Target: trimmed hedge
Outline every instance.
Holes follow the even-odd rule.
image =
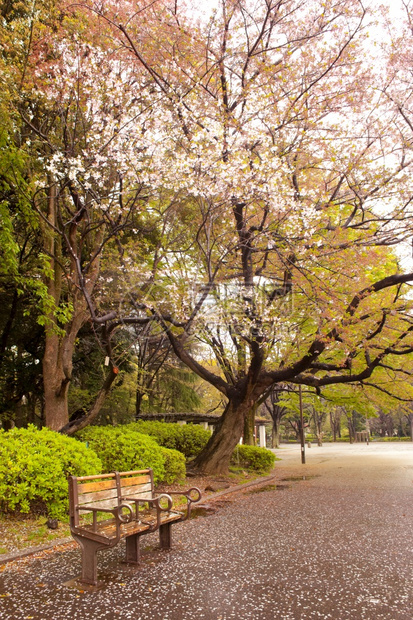
[[[374,437],[370,437],[370,441],[381,442],[410,442],[412,441],[410,437],[408,436],[401,437],[397,436],[389,437],[380,437],[372,436]]]
[[[247,445],[238,445],[235,449],[230,460],[232,465],[238,465],[246,469],[256,471],[262,473],[267,473],[272,469],[276,460],[277,460],[275,454],[269,450],[260,447]]]
[[[78,476],[101,473],[102,469],[101,461],[93,451],[74,439],[45,428],[39,430],[31,424],[28,428],[15,428],[9,431],[0,430],[0,503],[5,510],[17,510],[23,513],[38,512],[54,518],[63,519],[68,512],[68,490],[67,475]]]
[[[139,421],[123,426],[123,428],[129,428],[134,430],[154,437],[161,446],[168,448],[177,450],[183,454],[187,459],[198,455],[207,443],[211,435],[210,432],[204,429],[199,425],[192,424],[180,425],[176,423],[170,423],[155,421]]]
[[[155,484],[165,479],[165,457],[156,441],[147,435],[137,432],[125,426],[117,427],[108,426],[102,427],[94,426],[86,428],[78,433],[77,437],[88,444],[94,450],[101,460],[104,472],[119,471],[127,471],[143,469],[150,467],[153,471]]]
[[[186,477],[186,464],[184,455],[180,452],[176,450],[167,448],[160,446],[161,452],[164,458],[165,475],[162,481],[168,484],[184,482]]]

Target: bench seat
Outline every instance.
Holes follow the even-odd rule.
[[[152,531],[156,528],[156,514],[152,513],[145,516],[145,523],[133,521],[120,524],[120,534],[121,538],[137,533],[142,533],[148,530],[148,529]],[[116,537],[117,534],[116,529],[117,528],[116,519],[107,519],[98,523],[97,531],[98,535],[108,539],[108,541]],[[168,514],[162,515],[161,519],[162,523],[174,522],[182,520],[182,514],[177,512],[171,512]],[[82,532],[85,536],[87,531],[91,534],[95,533],[94,529],[92,524],[87,524],[82,527]]]

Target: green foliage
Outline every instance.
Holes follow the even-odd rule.
[[[39,430],[31,425],[25,429],[13,429],[7,432],[0,430],[0,502],[5,510],[17,510],[24,513],[36,510],[47,513],[50,517],[62,519],[67,512],[68,504],[68,491],[67,476],[101,473],[101,462],[94,452],[83,444],[73,439],[59,434],[46,428]]]
[[[97,346],[96,337],[89,322],[78,333],[73,359],[73,371],[68,400],[70,416],[89,410],[95,400],[107,373],[107,368],[104,364],[105,353]],[[129,350],[131,335],[125,330],[118,329],[112,339],[112,347],[123,351],[122,358],[116,360],[119,372],[115,381],[95,421],[95,426],[116,426],[130,422],[134,419],[136,392],[136,375],[133,371],[132,355]]]
[[[159,379],[163,400],[167,397],[162,406],[163,410],[174,411],[195,411],[201,406],[202,400],[197,393],[195,388],[199,379],[195,374],[182,367],[174,367],[170,364],[165,364],[165,367],[160,374]]]
[[[392,437],[381,437],[377,438],[377,436],[371,439],[375,442],[401,442],[399,441],[406,442],[410,442],[411,438],[407,436],[406,437],[394,436]]]
[[[15,274],[17,271],[17,262],[18,246],[14,239],[13,230],[13,223],[8,208],[4,202],[0,202],[0,246],[1,250],[0,259],[0,274]]]
[[[238,445],[234,451],[231,458],[231,464],[235,465],[239,465],[244,468],[262,473],[267,473],[273,468],[274,464],[277,459],[274,453],[267,449],[248,445]]]
[[[86,442],[94,450],[101,460],[104,472],[137,470],[152,467],[155,483],[164,480],[165,474],[165,458],[158,444],[154,439],[135,430],[124,426],[120,427],[103,427],[93,426],[85,429],[78,434],[79,439]]]
[[[204,448],[210,437],[210,432],[204,429],[200,426],[191,424],[187,425],[180,425],[176,423],[169,423],[154,421],[139,421],[125,426],[154,437],[161,446],[168,448],[177,450],[185,455],[186,458],[194,457]]]
[[[176,450],[163,447],[160,447],[161,452],[165,460],[164,464],[165,470],[165,474],[163,480],[166,484],[171,484],[175,482],[182,482],[185,480],[186,474],[185,458],[183,454]]]

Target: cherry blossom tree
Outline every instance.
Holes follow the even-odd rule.
[[[7,52],[13,60],[19,53],[23,57],[13,65],[14,72],[10,78],[12,104],[20,119],[20,149],[28,161],[25,173],[31,180],[26,198],[37,215],[36,222],[44,261],[42,276],[44,288],[39,299],[41,320],[45,330],[45,347],[43,359],[43,376],[46,426],[59,431],[69,423],[67,397],[72,376],[73,356],[79,331],[86,321],[91,321],[100,339],[103,356],[109,359],[106,376],[91,409],[88,421],[95,417],[117,375],[117,360],[113,353],[106,320],[112,315],[100,312],[100,300],[104,298],[102,282],[102,258],[109,245],[115,245],[121,271],[124,247],[152,228],[149,216],[143,213],[148,198],[139,175],[140,135],[144,130],[149,111],[144,82],[134,66],[132,74],[129,62],[113,52],[108,44],[108,34],[101,25],[68,3],[45,3],[13,13]]]
[[[135,291],[135,312],[128,319],[154,321],[165,331],[178,358],[226,397],[227,407],[206,449],[193,465],[206,472],[224,472],[247,419],[265,393],[279,383],[302,383],[320,391],[326,385],[368,382],[379,367],[389,373],[400,371],[397,359],[412,352],[410,304],[403,287],[413,280],[413,273],[404,273],[391,249],[411,237],[410,151],[398,129],[399,109],[383,90],[382,70],[387,58],[368,63],[368,30],[374,18],[358,0],[296,2],[292,0],[220,1],[217,9],[197,21],[191,17],[191,5],[154,2],[146,6],[106,2],[89,7],[112,27],[114,41],[144,71],[159,102],[140,146],[150,162],[144,183],[156,193],[169,195],[177,210],[191,210],[190,227],[179,217],[174,223],[175,244],[162,247],[162,260],[147,280],[154,286]],[[213,350],[221,372],[212,372],[187,346],[195,341]],[[151,13],[151,21],[142,26],[143,12]]]
[[[36,22],[24,67],[24,95],[18,105],[31,142],[37,184],[33,202],[43,223],[45,246],[50,262],[46,280],[48,291],[44,369],[47,425],[72,433],[79,425],[68,425],[67,397],[74,346],[81,326],[90,319],[100,334],[110,362],[107,379],[95,406],[82,424],[88,424],[117,374],[110,339],[117,329],[136,323],[166,334],[177,357],[201,378],[215,387],[228,402],[220,422],[194,467],[207,472],[225,472],[234,446],[250,423],[257,405],[277,384],[304,384],[318,391],[331,384],[374,383],[377,373],[402,373],[399,360],[413,352],[411,302],[405,290],[413,275],[403,271],[393,250],[411,237],[412,218],[410,176],[411,150],[399,126],[410,127],[382,74],[388,60],[379,46],[370,64],[368,30],[374,18],[359,0],[221,0],[209,14],[197,16],[192,3],[102,1],[64,9],[52,29]],[[140,230],[157,231],[145,252],[137,251]],[[208,362],[212,351],[217,366]]]

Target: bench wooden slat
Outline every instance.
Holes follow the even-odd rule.
[[[152,490],[147,488],[143,489],[139,487],[135,487],[127,490],[122,490],[122,494],[121,497],[123,502],[128,498],[132,498],[143,499],[141,498],[149,499],[153,499],[153,494]]]
[[[145,531],[156,522],[156,513],[145,512],[144,514],[140,515],[145,523],[134,520],[125,524],[121,524],[120,528],[122,537]],[[97,532],[109,538],[114,536],[116,532],[116,524],[114,519],[102,521],[98,523]],[[181,513],[175,512],[169,512],[162,515],[161,522],[162,524],[176,521],[181,519]],[[81,527],[83,529],[89,531],[93,531],[93,525],[89,524]]]
[[[109,489],[92,493],[83,494],[79,496],[78,501],[79,505],[83,505],[87,503],[93,503],[91,502],[107,499],[114,499],[118,497],[116,488],[111,488],[113,489]]]
[[[108,476],[112,479],[107,480],[83,483],[78,484],[78,493],[79,495],[92,492],[99,491],[107,489],[116,488],[116,481],[114,473],[109,475],[104,475],[106,479]],[[143,475],[130,477],[121,477],[121,487],[134,486],[142,484],[151,484],[151,476],[147,474]]]
[[[143,485],[127,487],[122,488],[122,497],[126,496],[135,495],[141,495],[149,493],[152,495],[152,486],[149,484],[145,484],[147,485]]]
[[[80,476],[76,477],[77,483],[82,482],[86,480],[101,479],[113,478],[114,477],[114,473],[109,473],[105,474],[98,474],[86,476]]]
[[[147,484],[151,485],[151,476],[149,475],[140,475],[142,476],[137,476],[125,478],[120,478],[121,487],[132,486],[141,485],[141,484],[145,485]]]
[[[116,488],[100,491],[93,493],[89,493],[80,495],[78,501],[79,505],[91,504],[91,503],[107,499],[118,499],[118,494]],[[124,487],[122,497],[130,496],[130,495],[148,498],[152,498],[151,485],[145,485],[130,487]],[[117,501],[112,503],[116,505]]]
[[[135,495],[137,494],[132,495],[122,496],[122,501],[133,504],[133,503],[136,499],[143,500],[149,500],[153,498],[152,493],[141,493],[143,494]]]
[[[82,508],[81,514],[86,514],[86,508],[113,508],[118,505],[117,501],[113,502],[113,498],[105,499],[97,499],[83,498],[87,501],[82,502],[84,503],[79,502],[79,504]],[[144,500],[147,499],[152,499],[152,494],[153,493],[149,492],[144,493],[134,494],[130,496],[123,496],[123,501],[128,502],[128,501],[132,502],[136,498]]]
[[[116,475],[112,472],[113,473],[102,474],[98,474],[86,476],[80,476],[76,477],[78,483],[87,480],[99,479],[112,478]],[[141,470],[134,470],[126,472],[120,472],[121,477],[122,476],[136,475],[143,474],[147,474],[151,470],[146,469]]]
[[[112,489],[112,488],[116,489],[116,480],[113,474],[111,480],[106,480],[99,482],[86,483],[82,484],[78,484],[78,493],[79,495],[92,492],[108,489]]]
[[[80,511],[80,515],[85,514],[86,514],[86,510],[89,508],[101,509],[102,508],[109,509],[113,509],[118,505],[117,501],[114,501],[113,498],[111,499],[104,500],[98,501],[93,501],[85,503],[82,506],[82,510]]]

